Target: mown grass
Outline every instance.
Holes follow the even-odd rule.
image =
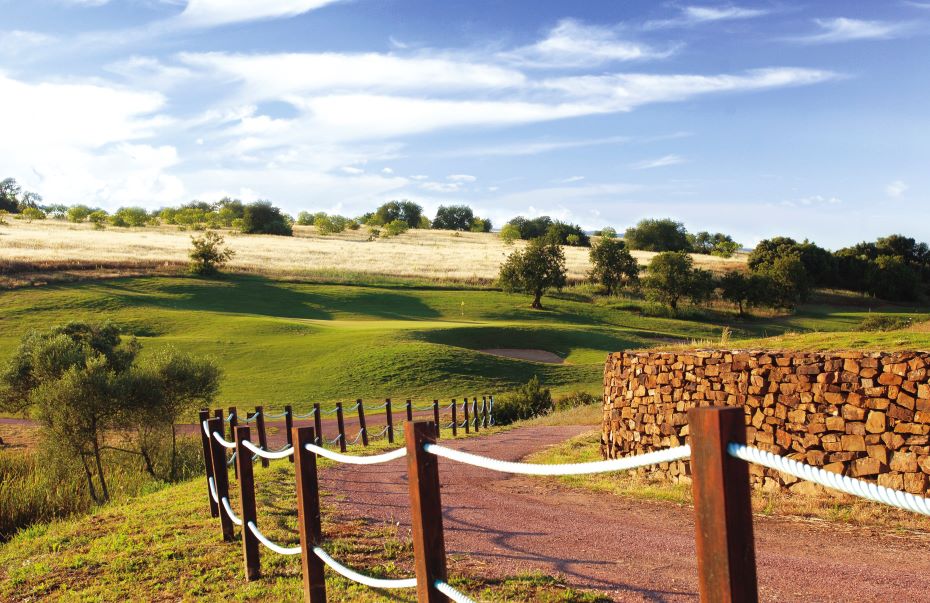
[[[135,600],[279,601],[300,599],[300,558],[280,556],[261,549],[263,578],[249,583],[243,579],[241,542],[222,543],[218,521],[210,518],[202,477],[144,496],[125,504],[113,505],[77,520],[55,522],[30,528],[0,547],[0,599],[15,601],[56,600],[124,601]],[[324,495],[324,546],[335,558],[364,573],[380,577],[404,577],[412,575],[412,551],[408,534],[400,534],[394,525],[375,524],[341,516],[328,497]],[[597,602],[610,600],[598,595],[569,588],[556,577],[535,574],[496,579],[481,577],[479,567],[464,559],[450,559],[450,584],[483,601]],[[257,469],[259,526],[268,537],[287,546],[297,543],[293,468],[286,461],[274,463],[270,469]],[[355,584],[327,570],[327,590],[330,601],[414,601],[410,591],[377,591]]]
[[[780,491],[774,492],[753,491],[753,512],[759,515],[831,521],[867,527],[878,527],[900,531],[915,530],[930,532],[930,518],[822,488],[817,495],[800,494]],[[635,499],[667,502],[690,507],[693,503],[690,483],[677,483],[639,471],[624,472],[550,478],[568,486],[598,493],[605,493]],[[563,443],[546,449],[528,457],[527,461],[542,463],[571,463],[603,460],[600,451],[600,430],[582,434]]]

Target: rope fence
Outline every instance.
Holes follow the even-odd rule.
[[[373,456],[348,455],[321,447],[314,427],[293,427],[290,439],[294,444],[272,452],[249,441],[249,426],[236,426],[233,445],[239,476],[241,515],[236,514],[229,502],[226,450],[230,443],[220,435],[224,423],[221,415],[211,419],[207,410],[201,411],[208,496],[212,515],[220,518],[224,540],[233,540],[232,526],[244,526],[243,539],[247,580],[260,577],[258,544],[282,555],[301,555],[305,599],[314,603],[326,602],[324,571],[325,566],[352,581],[377,589],[417,588],[417,601],[474,602],[447,582],[438,458],[499,472],[544,476],[578,475],[622,471],[690,458],[701,601],[758,601],[758,592],[750,494],[749,463],[757,464],[855,496],[930,516],[930,499],[837,474],[746,445],[744,413],[740,407],[701,407],[688,411],[692,444],[606,461],[549,465],[506,461],[470,453],[437,444],[436,422],[406,422],[404,447]],[[378,578],[364,575],[333,559],[322,547],[317,457],[354,465],[371,465],[407,458],[416,578],[397,579]],[[255,507],[255,488],[251,462],[245,450],[272,461],[290,456],[295,462],[300,546],[282,546],[268,539],[258,528]],[[466,414],[470,407],[467,399],[461,408]]]

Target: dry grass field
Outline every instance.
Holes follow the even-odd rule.
[[[373,275],[467,282],[486,282],[496,279],[501,261],[523,242],[509,246],[493,233],[455,233],[450,231],[414,230],[396,237],[370,241],[367,229],[326,236],[318,235],[313,228],[297,226],[294,237],[226,233],[227,245],[237,253],[229,265],[232,270],[281,276],[322,275]],[[0,273],[33,272],[59,268],[153,268],[186,263],[192,233],[181,231],[175,226],[94,229],[91,225],[49,220],[31,222],[9,220],[9,225],[0,227]],[[584,278],[590,267],[587,248],[565,247],[569,278],[576,281]],[[745,264],[745,257],[725,259],[695,254],[696,265],[718,271]],[[654,254],[649,252],[633,252],[644,266]]]

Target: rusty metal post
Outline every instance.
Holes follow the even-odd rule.
[[[424,450],[425,443],[434,443],[435,426],[430,422],[407,423],[405,426],[407,469],[409,487],[418,603],[448,603],[448,598],[435,588],[435,582],[447,580],[446,556],[444,542],[438,459]]]
[[[702,407],[691,409],[688,414],[692,443],[691,464],[695,510],[696,547],[701,598],[702,602],[755,603],[758,599],[748,464],[731,456],[727,453],[728,442],[746,443],[745,412],[741,407]]]
[[[311,603],[325,603],[326,597],[324,563],[314,552],[313,548],[322,544],[321,515],[319,497],[319,487],[316,460],[316,455],[305,448],[306,444],[314,443],[316,439],[313,427],[293,428],[292,440],[296,442],[295,453],[295,469],[299,534],[300,538],[304,601]]]
[[[257,539],[248,527],[249,522],[257,523],[257,516],[255,498],[255,488],[252,458],[252,454],[245,446],[243,442],[250,439],[250,428],[246,426],[236,428],[235,434],[236,450],[236,465],[238,469],[242,526],[242,542],[246,581],[253,581],[261,576],[259,543]]]

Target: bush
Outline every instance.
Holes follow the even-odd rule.
[[[69,208],[66,213],[67,218],[70,222],[79,223],[84,222],[94,210],[85,205],[76,205]]]
[[[534,376],[530,381],[515,392],[502,396],[495,400],[494,409],[494,416],[495,424],[503,425],[545,414],[553,410],[553,403],[551,393],[548,388],[543,389],[538,378]]]
[[[612,227],[605,227],[598,233],[600,237],[607,239],[613,239],[617,237],[617,231]]]
[[[501,230],[499,234],[500,238],[508,245],[512,245],[514,241],[520,238],[520,232],[518,228],[512,224],[508,223]]]
[[[626,243],[630,249],[663,252],[669,251],[674,252],[691,250],[691,243],[687,232],[683,224],[669,219],[644,219],[635,226],[627,229],[624,236]]]
[[[398,219],[384,225],[383,229],[380,232],[380,236],[385,238],[399,235],[405,233],[409,228],[407,222]]]
[[[102,210],[97,210],[92,212],[88,216],[88,221],[94,224],[95,229],[103,229],[104,225],[107,221],[108,215],[106,211]]]
[[[242,220],[240,227],[241,232],[248,234],[265,234],[285,236],[292,236],[293,233],[290,218],[284,215],[278,207],[274,207],[269,201],[258,201],[244,206]]]
[[[859,324],[859,331],[889,331],[903,329],[912,325],[913,321],[912,317],[903,316],[875,314],[871,314]]]
[[[41,210],[35,207],[27,207],[22,210],[21,214],[22,218],[28,222],[32,222],[34,220],[43,220],[46,218],[46,214]]]
[[[559,411],[601,403],[602,399],[600,396],[595,396],[587,392],[581,391],[575,391],[555,401],[554,408]]]
[[[203,276],[215,275],[233,256],[235,252],[223,246],[225,238],[214,232],[208,231],[201,237],[191,237],[192,243],[192,248],[189,253],[190,261],[189,268],[191,273]]]
[[[150,219],[149,215],[145,209],[140,207],[127,207],[125,208],[119,208],[114,214],[110,216],[110,222],[113,226],[122,227],[142,227],[146,225]]]

